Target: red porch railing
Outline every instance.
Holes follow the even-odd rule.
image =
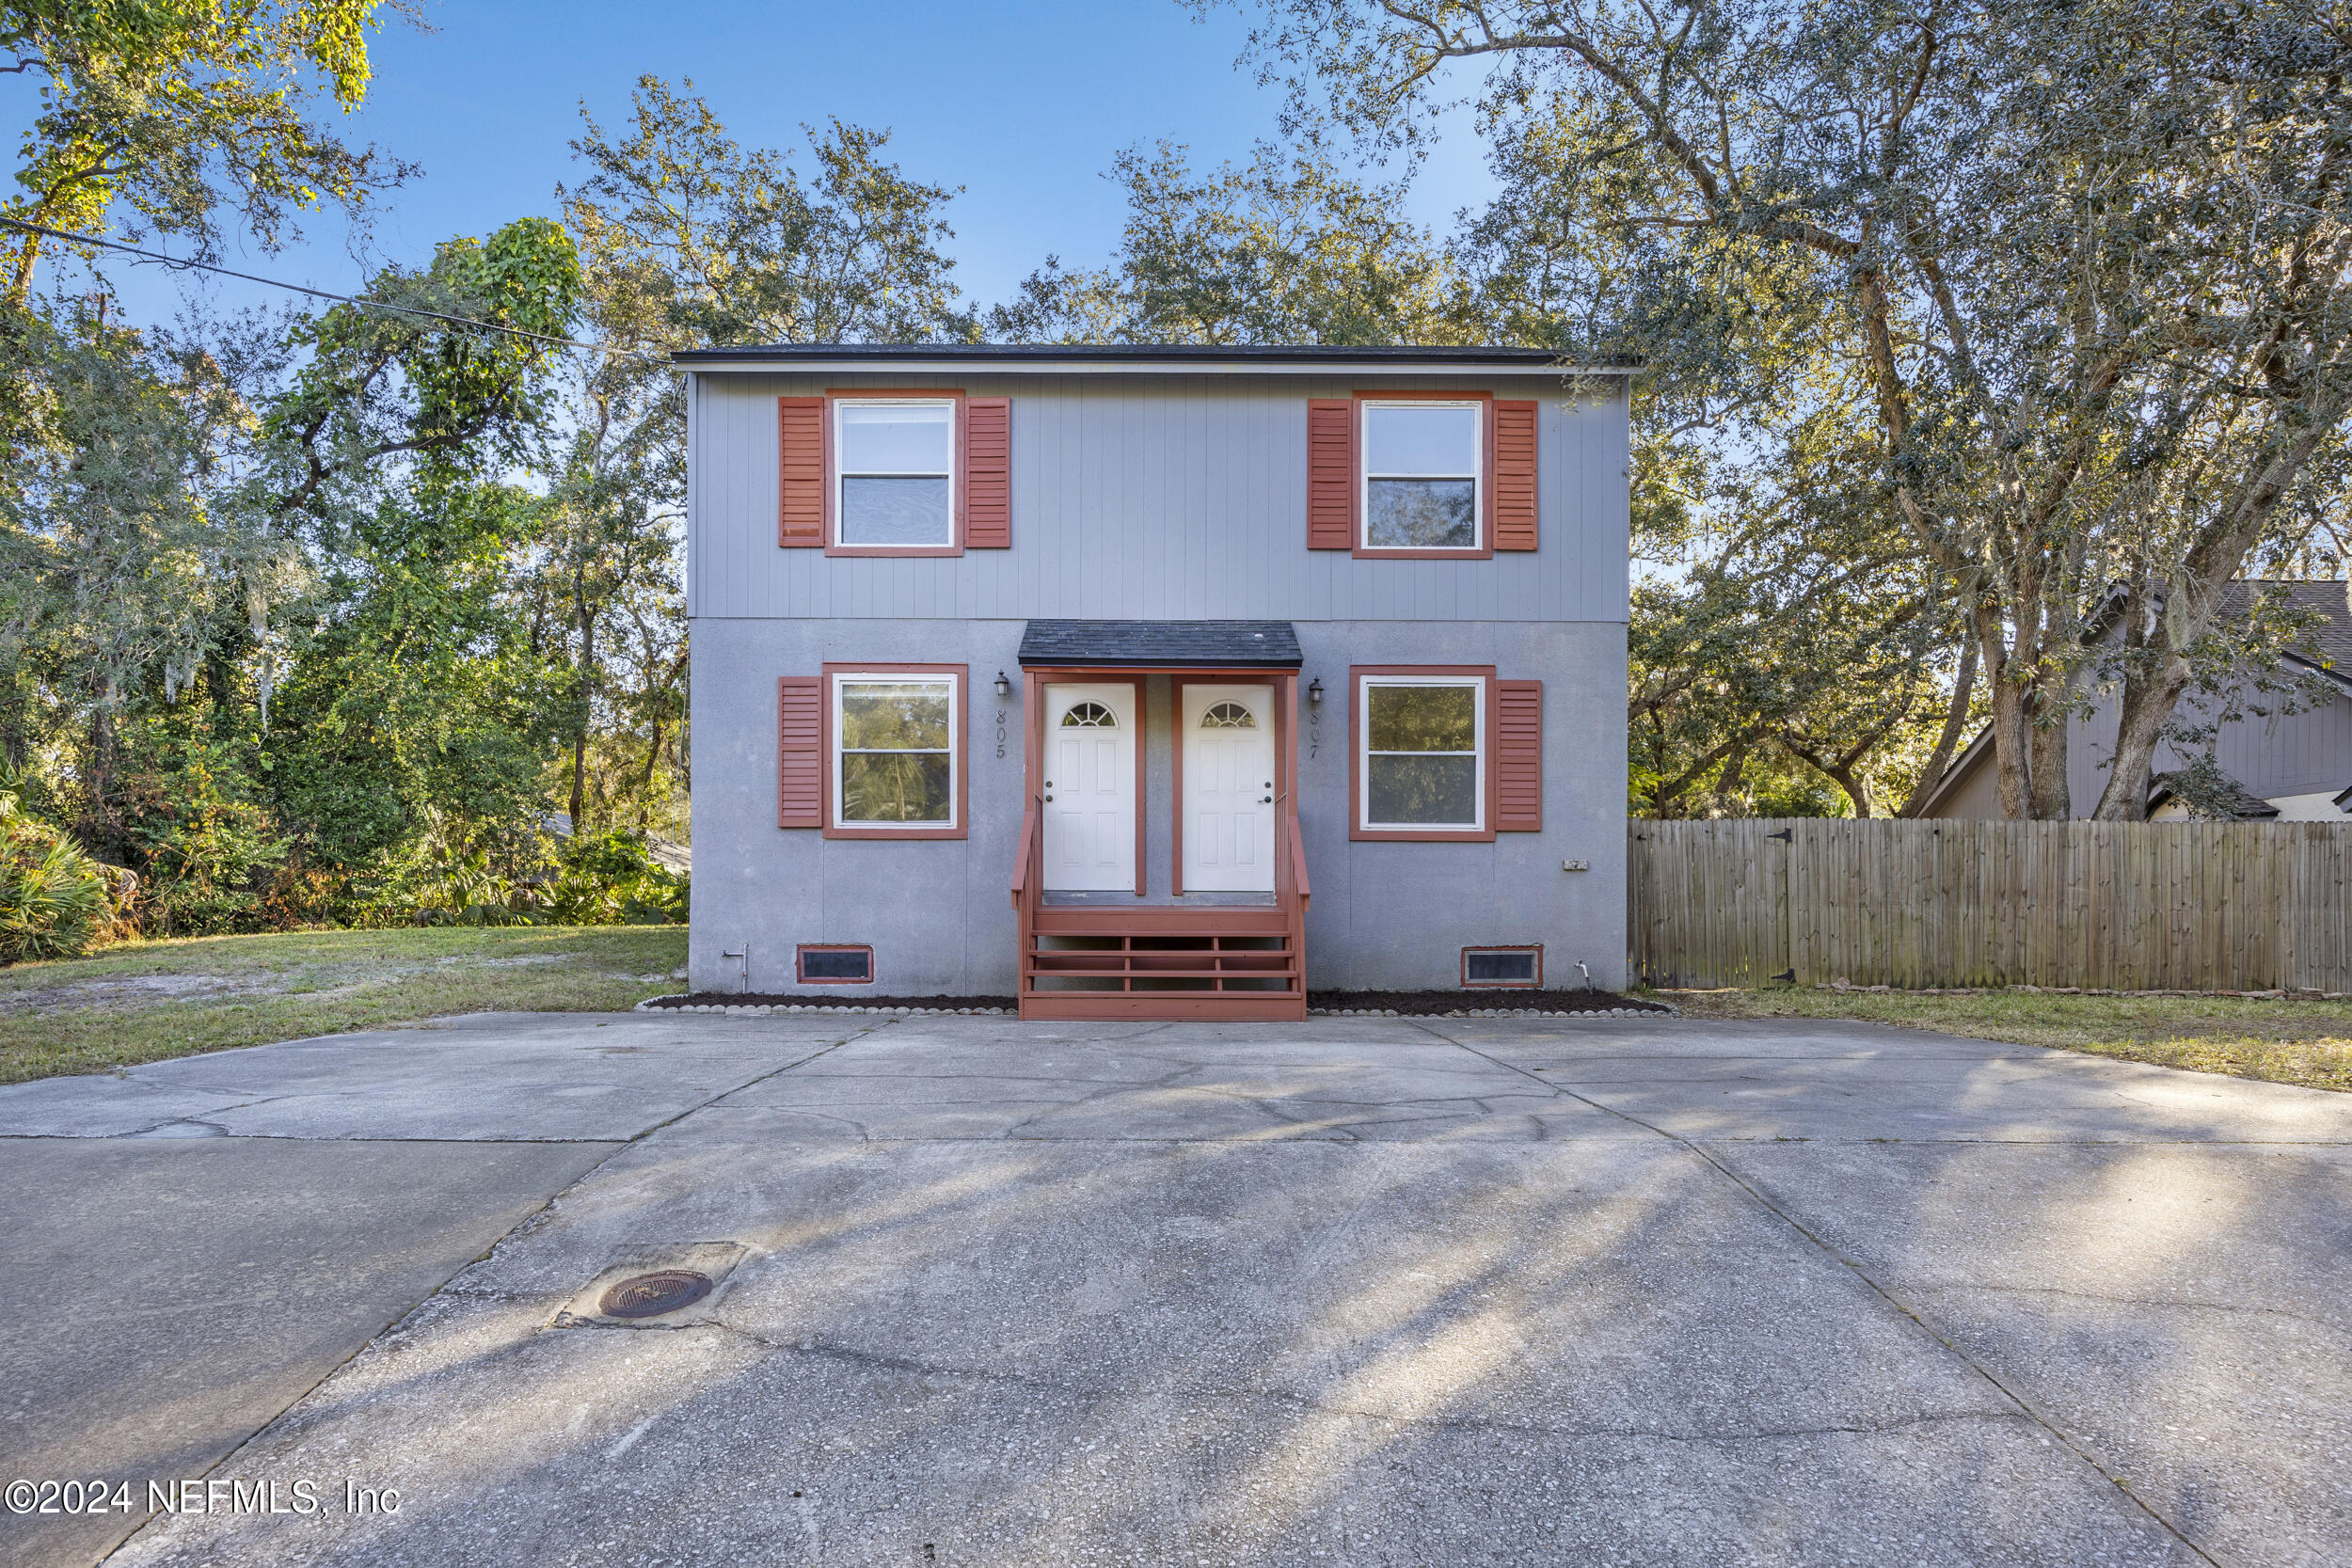
[[[1296,1020],[1305,1018],[1304,917],[1311,891],[1295,803],[1296,680],[1287,672],[1277,676],[1284,716],[1277,831],[1275,895],[1271,905],[1057,907],[1044,903],[1040,796],[1032,789],[1024,816],[1010,885],[1010,898],[1018,915],[1019,1006],[1024,1018]]]

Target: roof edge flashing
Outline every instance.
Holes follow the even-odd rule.
[[[1283,374],[1300,373],[1551,374],[1575,377],[1628,375],[1643,367],[1631,358],[1571,362],[1550,350],[1499,346],[1479,348],[1364,347],[1258,347],[1065,345],[781,344],[686,350],[673,356],[673,363],[685,370],[772,372],[782,369],[843,373],[928,372],[984,368],[1003,373],[1057,374],[1184,373]]]

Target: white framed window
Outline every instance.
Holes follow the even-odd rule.
[[[1363,831],[1416,834],[1480,833],[1486,829],[1486,681],[1483,675],[1426,674],[1366,674],[1360,678],[1357,732],[1361,751],[1358,760],[1358,820]]]
[[[1367,401],[1362,404],[1362,546],[1369,549],[1479,550],[1482,546],[1483,404],[1477,401]]]
[[[848,672],[830,674],[832,818],[838,828],[880,832],[952,832],[960,827],[961,781],[959,777],[960,677],[950,673]]]
[[[954,546],[955,402],[942,399],[838,399],[834,402],[835,464],[834,542],[837,546],[879,549],[932,549]]]

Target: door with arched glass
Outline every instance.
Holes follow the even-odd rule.
[[[1182,688],[1183,816],[1182,876],[1184,892],[1272,892],[1274,888],[1274,830],[1277,803],[1272,685],[1186,684]]]
[[[1048,891],[1133,891],[1136,884],[1136,687],[1123,684],[1056,684],[1045,687],[1044,775],[1041,796],[1043,828],[1043,887]]]

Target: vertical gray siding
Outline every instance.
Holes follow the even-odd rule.
[[[2214,752],[2220,768],[2255,796],[2266,799],[2340,790],[2352,784],[2352,698],[2340,694],[2315,702],[2297,698],[2298,711],[2283,712],[2288,698],[2242,685],[2233,695],[2244,716],[2220,726]],[[2094,692],[2090,709],[2071,719],[2067,768],[2071,810],[2076,817],[2089,817],[2104,793],[2120,721],[2120,692],[2110,689]],[[1963,781],[1947,792],[1934,816],[1964,821],[2001,817],[1996,768],[1989,747],[1973,761]],[[2198,754],[2198,749],[2159,742],[2153,763],[2155,773],[2185,767]],[[2210,722],[2195,698],[2185,698],[2177,714],[2185,722]]]
[[[2298,712],[2281,712],[2290,704],[2286,694],[2261,692],[2243,683],[2232,695],[2244,717],[2220,725],[2214,754],[2219,766],[2251,793],[2265,799],[2352,786],[2352,701],[2340,695],[2314,705],[2297,698]],[[2089,816],[2105,789],[2109,772],[2106,766],[2120,728],[2120,692],[2100,692],[2090,714],[2078,717],[2070,742],[2069,784],[2075,815]],[[2185,766],[2200,749],[2159,743],[2153,767],[2158,772]],[[2181,721],[2197,724],[2212,722],[2210,712],[2194,696],[2184,698],[2175,714]]]
[[[1539,399],[1540,550],[1483,561],[1367,561],[1305,547],[1307,400],[1346,393],[1357,383],[1311,378],[971,376],[961,382],[968,393],[1013,398],[1013,549],[917,560],[843,558],[776,546],[775,398],[845,385],[887,386],[893,379],[709,373],[697,376],[689,424],[694,481],[690,508],[690,613],[700,618],[1268,617],[1305,620],[1624,621],[1628,590],[1627,414],[1613,382],[1564,385],[1556,375],[1447,381],[1396,377],[1382,385],[1482,389]]]

